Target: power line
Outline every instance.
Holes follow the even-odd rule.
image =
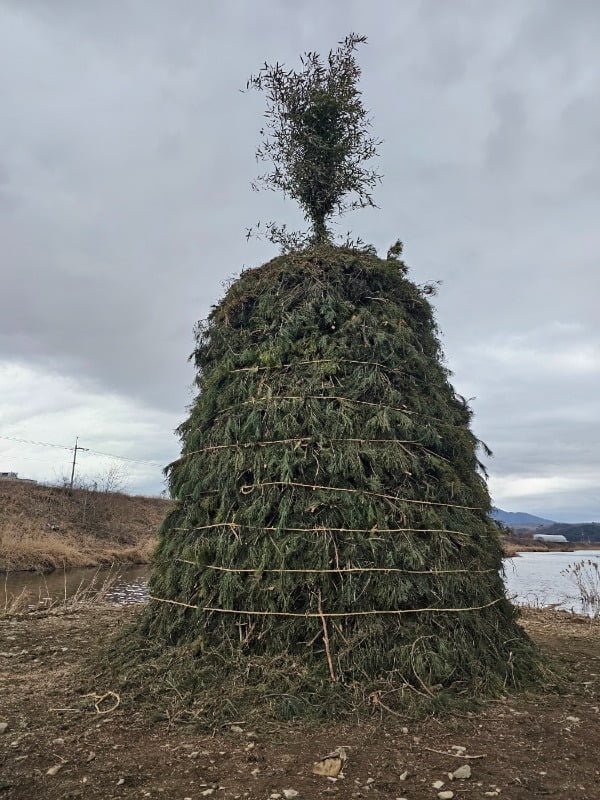
[[[47,447],[63,449],[71,451],[74,448],[62,445],[43,442],[32,440],[23,439],[14,437],[0,435],[0,439],[3,439],[17,442]]]
[[[120,460],[129,461],[137,463],[147,464],[161,467],[164,465],[159,462],[151,460],[144,460],[121,456],[116,456],[116,455],[94,450],[88,448],[88,452],[96,455],[105,456],[118,459]]]
[[[73,447],[60,444],[44,442],[36,440],[31,440],[8,436],[0,435],[0,439],[11,441],[18,443],[44,447],[61,449],[73,452]],[[95,455],[103,456],[125,461],[150,465],[160,467],[164,465],[159,462],[151,460],[145,460],[122,456],[94,450],[86,448],[85,451]],[[83,447],[77,449],[83,451]]]

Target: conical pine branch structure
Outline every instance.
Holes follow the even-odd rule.
[[[495,527],[489,518],[490,500],[477,457],[478,442],[469,427],[471,411],[454,391],[443,363],[432,310],[424,292],[407,279],[405,265],[393,256],[384,261],[369,252],[324,246],[281,257],[241,275],[197,332],[195,359],[199,393],[188,418],[181,426],[182,454],[169,470],[170,489],[177,503],[162,528],[151,580],[151,601],[139,629],[162,648],[186,654],[189,696],[214,715],[225,692],[233,716],[241,705],[267,706],[274,714],[332,716],[381,702],[393,709],[460,695],[487,695],[528,682],[540,674],[537,652],[516,622],[500,576],[502,552]]]

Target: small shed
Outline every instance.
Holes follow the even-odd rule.
[[[534,540],[542,541],[548,543],[567,543],[568,541],[564,535],[552,534],[543,534],[539,533],[532,536]]]

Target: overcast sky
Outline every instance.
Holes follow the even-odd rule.
[[[253,194],[249,184],[261,167],[254,162],[265,98],[238,91],[265,61],[297,66],[300,52],[327,51],[351,31],[367,35],[370,43],[359,51],[364,101],[372,113],[375,135],[384,140],[378,167],[385,177],[375,196],[380,209],[349,214],[341,227],[374,244],[382,255],[400,237],[415,282],[443,281],[435,303],[444,347],[457,390],[473,400],[475,431],[496,453],[489,463],[491,492],[496,505],[565,521],[600,520],[600,337],[598,320],[600,235],[600,5],[592,0],[386,0],[212,0],[0,0],[0,438],[0,462],[0,471],[17,470],[23,478],[54,479],[69,472],[70,451],[13,441],[19,439],[70,445],[78,434],[82,447],[152,463],[123,462],[132,490],[156,493],[163,488],[160,466],[177,457],[180,445],[173,432],[191,400],[193,326],[223,294],[223,281],[276,254],[270,243],[245,240],[245,229],[262,219],[299,224],[294,204],[269,193]],[[80,453],[80,476],[93,479],[110,466],[110,458]]]

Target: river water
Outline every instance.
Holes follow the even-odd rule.
[[[600,550],[584,550],[571,552],[527,552],[513,558],[505,558],[505,580],[509,597],[518,605],[530,605],[541,607],[550,605],[573,612],[591,614],[600,612],[600,608],[590,609],[583,604],[575,582],[564,572],[569,566],[586,561],[588,573],[593,574],[593,567],[588,566],[595,563],[600,569]],[[118,567],[111,570],[77,569],[41,575],[34,573],[12,573],[0,577],[0,609],[12,598],[25,591],[31,599],[31,604],[48,603],[47,598],[58,599],[71,596],[84,590],[91,585],[92,591],[104,588],[103,595],[107,600],[116,604],[131,603],[144,603],[147,598],[147,588],[148,566]]]

